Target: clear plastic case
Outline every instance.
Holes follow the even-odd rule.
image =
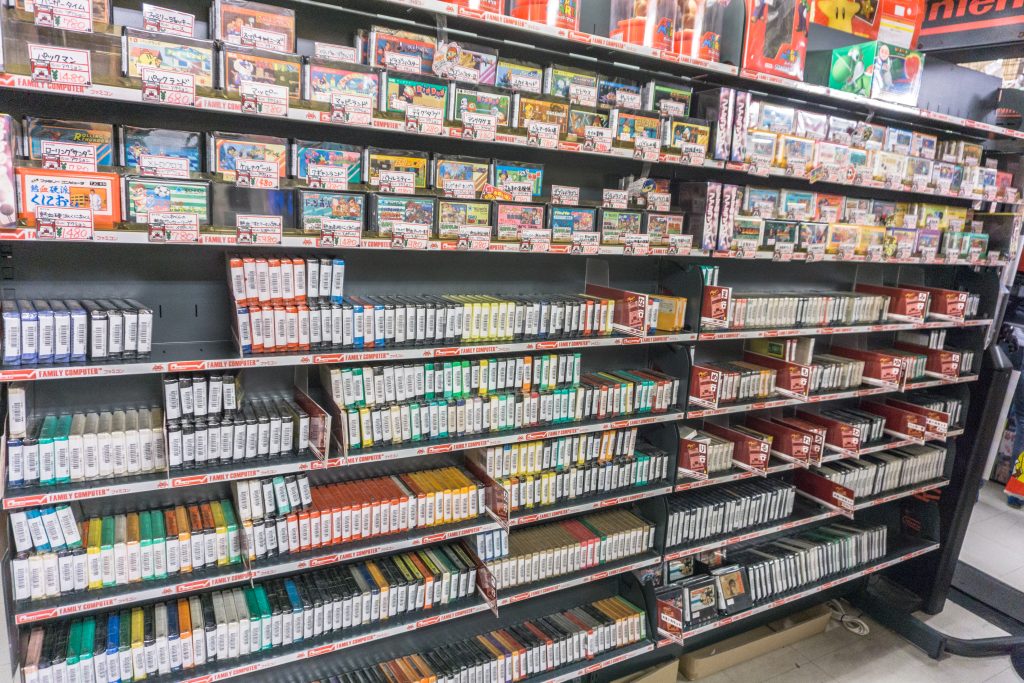
[[[514,17],[547,25],[572,30],[579,30],[580,12],[582,0],[512,0],[511,7],[509,14]]]
[[[672,50],[674,43],[674,38],[678,22],[678,7],[677,0],[613,0],[611,6],[610,38],[625,42],[662,50]]]

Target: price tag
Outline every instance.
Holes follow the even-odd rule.
[[[457,250],[464,250],[485,251],[489,249],[491,242],[492,232],[490,228],[486,226],[478,226],[460,225],[458,228],[458,233]]]
[[[548,149],[553,149],[557,147],[559,136],[559,124],[536,121],[528,121],[526,126],[527,130],[527,145],[530,146]]]
[[[40,140],[40,151],[43,169],[83,172],[95,172],[97,168],[96,151],[96,145],[92,144],[44,140]]]
[[[866,260],[872,262],[880,262],[884,260],[883,245],[875,244],[867,246]]]
[[[603,205],[605,208],[620,209],[626,209],[628,205],[628,191],[623,190],[603,189]]]
[[[475,185],[472,180],[455,180],[449,179],[444,181],[443,191],[445,197],[462,199],[474,199],[476,195]]]
[[[246,81],[241,84],[239,89],[241,101],[241,113],[258,114],[283,117],[287,116],[289,108],[289,91],[287,86]]]
[[[904,260],[910,259],[912,255],[912,248],[908,246],[902,245],[904,246],[898,246],[895,255],[897,259]]]
[[[405,111],[405,131],[430,135],[439,135],[443,132],[444,114],[442,110],[438,108],[419,105],[409,105]]]
[[[672,255],[685,256],[691,253],[693,241],[693,235],[688,235],[673,234],[668,236],[667,254]]]
[[[623,90],[619,90],[616,94],[615,103],[617,107],[638,110],[642,108],[642,102],[640,93]]]
[[[919,179],[914,179],[911,185],[912,191],[918,193],[928,193],[928,185],[927,181]]]
[[[193,37],[194,33],[195,16],[191,14],[144,3],[142,7],[143,13],[143,26],[144,30],[175,36],[188,37]]]
[[[735,255],[743,259],[755,259],[758,245],[757,240],[745,239],[735,240]]]
[[[998,265],[1002,258],[1001,250],[991,250],[987,256],[987,260],[989,265]]]
[[[188,158],[159,155],[142,154],[138,156],[138,167],[140,176],[166,178],[187,179],[191,176]]]
[[[680,163],[697,166],[703,166],[706,159],[706,153],[702,150],[697,151],[683,151],[680,155]]]
[[[243,22],[240,27],[239,38],[242,45],[251,48],[281,52],[291,52],[294,47],[290,43],[288,34],[282,32],[264,29]]]
[[[970,247],[968,255],[969,261],[972,263],[978,263],[982,261],[983,255],[983,247]]]
[[[791,242],[777,242],[773,254],[773,260],[781,262],[790,261],[793,259],[794,247],[795,245]]]
[[[650,209],[657,212],[666,212],[670,210],[671,206],[671,193],[652,192],[647,195]]]
[[[347,191],[350,168],[348,164],[335,165],[323,164],[308,164],[307,169],[307,183],[311,188]]]
[[[359,58],[358,52],[355,47],[337,45],[321,42],[314,42],[314,57],[318,59],[340,62],[359,63]]]
[[[382,63],[386,68],[409,73],[418,73],[422,72],[422,58],[418,55],[412,55],[384,50]]]
[[[239,158],[236,162],[236,168],[235,183],[236,187],[270,190],[278,189],[280,184],[279,169],[277,162],[271,161]]]
[[[511,195],[512,201],[519,202],[530,202],[533,198],[533,183],[529,182],[507,182],[502,185],[502,189]]]
[[[571,82],[568,91],[570,103],[586,106],[596,106],[598,95],[596,86],[592,86],[584,84]]]
[[[90,0],[35,0],[34,7],[34,23],[38,26],[78,32],[92,33],[92,9]]]
[[[937,256],[937,247],[922,247],[921,252],[920,259],[924,262],[931,262],[935,260]]]
[[[623,254],[628,255],[650,255],[650,235],[646,234],[626,234],[622,236],[623,244]]]
[[[30,71],[32,80],[57,84],[82,86],[91,84],[91,60],[89,51],[67,48],[60,48],[43,45],[28,44],[29,51]]]
[[[583,151],[603,153],[611,151],[612,145],[612,131],[608,128],[597,126],[585,126],[584,131],[584,139],[582,147]]]
[[[378,176],[378,192],[391,193],[407,194],[415,192],[416,173],[412,172],[402,171],[380,170]]]
[[[789,162],[786,167],[786,175],[794,177],[805,177],[807,170],[806,163],[800,162]]]
[[[200,233],[198,215],[193,213],[157,212],[149,212],[149,241],[160,243],[193,243],[198,242]]]
[[[748,173],[755,176],[768,177],[771,165],[771,159],[767,157],[757,156],[752,156],[748,168]]]
[[[143,101],[182,106],[195,106],[195,80],[194,75],[174,72],[144,66],[141,71],[142,89],[141,96]]]
[[[973,183],[968,181],[963,181],[961,185],[960,192],[961,196],[968,197],[973,197],[975,190]]]
[[[538,253],[550,251],[551,239],[552,237],[550,229],[525,229],[520,231],[519,235],[520,245],[520,251]]]
[[[665,99],[660,102],[660,112],[665,117],[686,117],[689,115],[687,103],[669,99]]]
[[[574,232],[572,235],[572,245],[570,249],[570,254],[583,255],[590,255],[598,253],[600,236],[597,232]]]
[[[960,255],[958,250],[954,248],[946,251],[944,255],[946,263],[956,263],[960,261]]]
[[[807,246],[807,253],[806,262],[810,263],[824,260],[825,254],[825,244],[813,244]]]
[[[44,239],[70,241],[92,240],[93,236],[93,213],[91,209],[70,207],[48,207],[40,206],[35,208],[36,232],[37,239]]]
[[[530,74],[512,72],[508,74],[510,90],[521,91],[540,94],[542,87],[541,79],[537,76]]]
[[[243,214],[236,214],[236,243],[241,244],[268,245],[279,245],[282,240],[282,216]]]
[[[494,141],[496,135],[497,119],[496,115],[471,112],[462,112],[462,119],[463,129],[462,138],[467,140],[488,141]]]
[[[661,140],[656,138],[638,137],[634,141],[634,158],[640,160],[651,162],[656,162],[660,160],[661,144]]]
[[[404,223],[394,223],[392,230],[392,237],[391,248],[396,249],[425,250],[428,248],[430,236],[430,227],[423,225]]]
[[[361,240],[361,222],[334,218],[322,218],[320,226],[320,236],[318,242],[318,247],[358,247]]]
[[[553,205],[570,206],[578,206],[580,199],[580,187],[553,185],[551,188],[551,201]]]
[[[855,244],[841,244],[838,249],[840,260],[849,260],[853,258],[855,254]]]
[[[996,201],[997,197],[997,192],[996,188],[992,187],[986,187],[984,190],[984,197],[985,201],[992,202]]]
[[[367,95],[355,94],[333,93],[331,103],[331,121],[335,123],[364,126],[372,124],[373,110],[373,99]]]

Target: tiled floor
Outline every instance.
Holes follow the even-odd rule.
[[[948,656],[939,661],[930,658],[910,643],[868,619],[871,630],[867,636],[857,636],[833,622],[827,632],[703,679],[700,683],[817,683],[822,682],[881,683],[1020,683],[1007,658],[970,658]],[[1024,592],[1024,511],[1008,508],[1000,486],[989,483],[984,486],[972,516],[970,528],[961,553],[962,560]],[[950,601],[942,613],[934,616],[919,614],[920,618],[947,635],[968,638],[993,637],[1007,634]]]

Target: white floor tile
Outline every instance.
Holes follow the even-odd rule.
[[[1024,593],[1024,568],[1020,568],[996,577],[1001,581],[1014,588]]]
[[[929,615],[922,612],[915,613],[916,617],[933,628],[947,635],[959,638],[978,638],[1008,636],[1008,633],[951,601],[947,601],[942,612],[935,615]]]
[[[1012,666],[1010,666],[994,676],[986,680],[984,683],[1020,683],[1023,679],[1018,676]]]

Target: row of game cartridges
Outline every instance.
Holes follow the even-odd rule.
[[[901,400],[932,410],[947,413],[949,417],[949,424],[951,428],[962,423],[964,405],[962,398],[955,396],[950,396],[929,392],[914,392],[916,393],[902,395]]]
[[[744,565],[750,581],[751,597],[755,603],[772,596],[820,581],[824,578],[852,570],[883,557],[887,547],[887,526],[853,522],[829,524],[735,554],[731,559]]]
[[[538,474],[551,470],[561,471],[566,470],[574,465],[583,466],[589,463],[608,463],[616,458],[633,456],[638,450],[637,435],[638,429],[634,428],[614,429],[586,434],[472,449],[467,451],[465,457],[491,479],[497,479]],[[645,450],[656,450],[649,444],[641,442],[639,448]]]
[[[773,478],[759,481],[740,482],[728,487],[697,491],[668,499],[669,511],[666,546],[679,546],[782,520],[792,515],[795,498],[795,486]]]
[[[81,518],[82,512],[66,505],[11,513],[11,527],[16,553],[10,562],[15,600],[35,600],[168,578],[242,562],[239,526],[230,500],[214,500],[166,508]]]
[[[743,293],[731,294],[727,318],[727,326],[734,329],[792,327],[812,327],[842,325],[860,325],[880,323],[886,320],[890,297],[844,292],[814,293]]]
[[[0,301],[3,339],[3,364],[8,365],[62,364],[71,362],[125,360],[148,356],[153,348],[153,313],[151,309],[131,299],[66,300],[21,299]]]
[[[768,368],[744,361],[726,361],[722,362],[706,362],[693,367],[718,372],[720,378],[717,387],[717,403],[727,403],[766,399],[774,395],[777,372],[774,368]]]
[[[716,619],[723,615],[738,613],[748,609],[752,604],[746,570],[738,565],[731,564],[725,566],[709,567],[707,573],[697,574],[690,573],[658,591],[658,602],[666,602],[678,608],[682,624],[697,625]]]
[[[941,446],[912,444],[907,446],[869,454],[856,461],[847,460],[828,463],[812,469],[817,474],[852,490],[857,498],[877,495],[900,488],[939,478],[943,475],[947,451]]]
[[[20,412],[9,412],[12,431],[7,440],[7,482],[9,487],[47,486],[156,473],[167,469],[168,460],[165,444],[163,413],[160,408],[132,407],[92,412],[49,414],[35,420],[26,416],[23,400],[25,393],[23,385],[12,385],[9,392],[10,406],[21,405]]]
[[[460,546],[438,546],[368,562],[325,569],[291,578],[266,581],[241,588],[205,593],[192,597],[37,627],[28,632],[23,665],[27,673],[58,660],[61,665],[81,667],[79,651],[93,655],[93,630],[107,630],[102,651],[108,658],[115,653],[121,681],[136,681],[172,671],[172,661],[177,671],[243,658],[333,633],[381,622],[409,613],[435,608],[469,597],[475,592],[476,565]],[[57,649],[65,637],[68,656],[61,652],[43,663],[41,651]]]
[[[508,554],[508,540],[509,532],[502,528],[496,530],[483,532],[475,535],[476,555],[485,563]]]
[[[312,486],[305,475],[280,476],[269,479],[235,482],[234,488],[240,519],[246,527],[266,522],[287,523],[289,530],[289,545],[280,551],[294,552],[475,519],[485,511],[485,486],[469,473],[457,467],[446,467]],[[256,542],[256,557],[263,557]]]
[[[283,256],[262,257],[246,256],[229,256],[228,261],[228,276],[232,294],[232,301],[237,306],[269,305],[274,306],[308,304],[322,302],[343,303],[344,297],[345,260],[340,258],[293,257]]]
[[[886,420],[884,416],[854,407],[845,406],[836,408],[822,408],[818,414],[854,427],[862,444],[866,445],[874,443],[883,439],[885,435]]]
[[[474,295],[345,297],[338,303],[237,307],[235,325],[243,353],[259,353],[322,349],[362,349],[409,345],[515,341],[519,340],[608,336],[614,332],[615,300],[584,295],[508,296]]]
[[[184,373],[166,374],[162,377],[164,408],[167,420],[174,420],[184,417],[219,417],[228,412],[232,413],[241,409],[245,395],[240,372],[225,371],[221,372],[188,374]]]
[[[405,656],[355,668],[348,662],[339,672],[321,676],[316,683],[420,683],[425,680],[440,683],[461,683],[465,681],[484,681],[504,683],[529,679],[640,641],[647,637],[645,611],[619,596],[613,596],[603,600],[520,622],[509,626]]]
[[[289,396],[277,394],[250,395],[233,410],[226,409],[219,414],[184,416],[175,420],[168,419],[166,427],[168,451],[168,463],[171,469],[211,467],[246,460],[287,457],[307,452],[310,447],[310,414]]]
[[[435,399],[376,407],[347,408],[335,403],[346,448],[372,447],[497,432],[528,427],[667,411],[676,401],[679,379],[651,370],[634,370],[584,374],[581,378],[581,386],[540,392],[536,390],[530,393],[509,392],[465,399]]]
[[[501,590],[577,572],[643,553],[653,547],[654,525],[636,514],[625,510],[610,510],[552,523],[511,531],[509,535],[509,551],[506,557],[487,563],[497,589]]]
[[[735,446],[733,442],[704,431],[685,426],[681,426],[680,438],[703,444],[706,448],[705,466],[708,474],[727,471],[733,468],[733,455]]]
[[[550,391],[560,388],[579,386],[582,375],[582,355],[577,353],[509,356],[458,361],[379,365],[347,366],[324,366],[321,370],[321,382],[334,402],[347,408],[371,406],[434,398],[467,398],[505,391],[528,393],[535,390]]]

